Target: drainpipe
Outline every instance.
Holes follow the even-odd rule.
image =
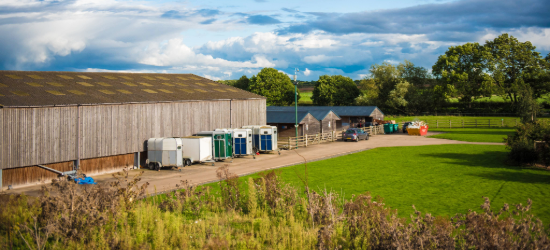
[[[74,170],[78,170],[80,166],[80,121],[80,109],[81,105],[77,105],[77,122],[76,127],[77,131],[76,146],[76,151],[77,157],[76,164],[74,168]]]
[[[230,124],[229,128],[232,128],[232,101],[230,98],[229,102],[230,100]]]

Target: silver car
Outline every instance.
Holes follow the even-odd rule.
[[[348,141],[349,140],[358,142],[358,141],[362,139],[367,140],[369,139],[369,135],[368,132],[364,131],[363,129],[357,128],[351,128],[347,130],[346,130],[343,137],[344,141]]]

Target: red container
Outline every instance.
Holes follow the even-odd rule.
[[[421,126],[420,129],[420,136],[424,136],[427,135],[428,130],[428,126],[427,125],[425,126]]]

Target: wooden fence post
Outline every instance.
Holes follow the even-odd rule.
[[[450,119],[449,122],[449,128],[452,128],[452,123]]]
[[[464,128],[464,120],[462,120],[462,128]]]
[[[288,140],[289,150],[292,150],[291,137],[288,137]]]
[[[501,127],[503,127],[503,119],[501,119]]]
[[[489,129],[491,126],[490,119],[488,119]]]
[[[309,135],[305,134],[305,147],[309,146],[308,145],[308,136]]]
[[[438,120],[436,120],[436,128],[438,128]]]

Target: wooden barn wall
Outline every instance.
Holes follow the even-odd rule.
[[[233,100],[231,104],[231,128],[239,128],[246,125],[266,125],[266,99],[252,99],[250,100]]]
[[[0,108],[0,147],[0,172],[4,167],[2,162],[6,160],[5,159],[3,155],[4,153],[4,132],[3,134],[4,126],[3,113],[4,109]]]
[[[68,161],[76,159],[76,107],[50,107],[46,108],[7,108],[1,109],[2,113],[0,126],[1,138],[0,148],[2,157],[0,161],[0,168],[4,169],[13,167],[28,166]]]
[[[229,126],[229,101],[202,101],[200,102],[166,103],[119,105],[107,105],[81,107],[82,123],[81,158],[93,158],[131,153],[146,150],[144,144],[149,138],[162,137],[177,137],[188,136],[200,131],[210,130]]]
[[[337,116],[332,112],[331,112],[323,119],[321,123],[322,125],[322,132],[325,133],[326,133],[337,130],[338,124],[337,126],[337,121],[341,119]],[[330,128],[329,125],[329,121],[330,123]]]
[[[314,134],[320,133],[320,129],[321,123],[310,114],[308,114],[305,118],[304,120],[307,125],[307,130],[303,129],[305,130],[305,134],[312,135],[316,135]]]
[[[250,100],[232,100],[230,105],[230,100],[214,101],[193,101],[189,102],[112,105],[80,106],[80,159],[86,159],[127,154],[140,151],[146,151],[145,143],[147,139],[157,137],[177,137],[188,136],[200,131],[210,130],[231,126],[235,128],[247,125],[266,125],[266,99],[252,99]],[[71,107],[22,108],[8,108],[0,109],[0,168],[3,169],[76,160],[77,156],[76,148],[77,142],[77,106]]]
[[[36,166],[31,166],[29,167],[22,167],[6,169],[2,170],[3,171],[2,178],[2,187],[8,187],[8,185],[17,186],[22,186],[34,184],[39,183],[46,183],[51,182],[52,179],[57,179],[59,175],[55,173]],[[68,161],[70,162],[65,162],[49,164],[45,164],[44,166],[57,170],[62,171],[69,171],[73,170],[73,161]]]
[[[380,110],[379,109],[375,109],[371,115],[371,117],[375,118],[373,119],[384,120],[384,116]]]
[[[134,165],[134,153],[119,155],[104,157],[88,159],[81,160],[80,168],[82,172],[88,175],[101,174],[103,173],[116,172],[128,167],[132,168]]]

